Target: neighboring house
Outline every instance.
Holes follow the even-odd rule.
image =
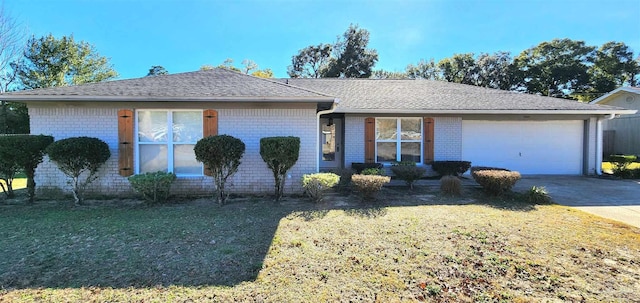
[[[437,81],[417,80],[327,79],[262,79],[222,69],[209,70],[82,85],[15,92],[0,95],[3,100],[28,103],[32,134],[52,134],[57,140],[75,136],[99,137],[111,146],[112,156],[103,169],[95,186],[101,191],[111,193],[131,191],[126,177],[132,174],[162,170],[175,172],[178,176],[175,189],[184,193],[212,192],[212,179],[205,176],[202,165],[195,160],[193,146],[201,137],[226,133],[241,139],[246,145],[246,151],[239,170],[231,182],[235,192],[271,192],[274,178],[259,155],[259,139],[268,136],[296,136],[301,138],[300,158],[290,172],[287,191],[301,191],[300,179],[303,174],[349,166],[354,162],[381,162],[389,165],[394,161],[411,161],[427,166],[432,160],[469,160],[475,165],[506,167],[527,174],[598,174],[601,160],[600,121],[608,117],[636,112],[615,107],[587,104],[566,100]],[[40,188],[65,186],[64,178],[52,163],[45,161],[37,170],[37,182]]]
[[[612,154],[627,154],[640,155],[640,114],[623,116],[613,120],[605,120],[603,124],[604,136],[603,151],[605,156]],[[640,87],[620,87],[590,102],[593,104],[607,105],[636,110],[640,110]]]

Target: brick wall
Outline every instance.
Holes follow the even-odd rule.
[[[239,138],[247,145],[240,169],[229,183],[228,188],[230,192],[241,193],[270,193],[273,189],[273,175],[259,155],[259,138],[270,136],[297,136],[301,138],[301,147],[299,160],[289,173],[291,177],[287,179],[285,193],[302,192],[300,180],[303,174],[315,172],[316,166],[316,125],[315,106],[301,109],[219,109],[219,133],[231,135]],[[32,134],[45,134],[54,136],[55,140],[79,136],[99,137],[109,145],[112,156],[100,170],[99,177],[91,187],[96,191],[106,194],[127,194],[132,192],[127,179],[118,175],[117,126],[117,108],[42,107],[30,106],[31,128]],[[67,188],[66,177],[58,170],[56,166],[46,159],[36,170],[36,182],[39,189],[56,188]],[[213,192],[213,182],[211,177],[190,177],[178,179],[174,184],[173,192],[187,194],[208,194]]]
[[[461,160],[462,154],[462,117],[435,117],[434,120],[435,125],[434,132],[434,160],[438,161],[457,160]]]

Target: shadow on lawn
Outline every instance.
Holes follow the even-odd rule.
[[[325,203],[313,204],[302,198],[287,198],[280,204],[274,205],[269,198],[234,198],[228,205],[220,206],[207,199],[201,199],[165,206],[150,207],[115,201],[93,200],[91,205],[73,208],[61,207],[67,201],[38,201],[35,205],[9,204],[0,203],[0,238],[3,242],[0,251],[0,288],[71,288],[94,286],[119,288],[179,285],[223,285],[232,286],[242,282],[255,280],[268,253],[280,221],[287,216],[294,216],[310,220],[322,219],[332,210],[343,210],[347,215],[365,218],[377,218],[387,215],[387,207],[396,206],[476,204],[517,211],[530,211],[536,209],[533,205],[518,203],[514,200],[470,199],[478,194],[473,188],[462,197],[442,197],[428,187],[410,192],[405,188],[385,188],[376,201],[364,203],[355,195],[331,195]]]

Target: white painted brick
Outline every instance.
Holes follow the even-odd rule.
[[[434,160],[439,161],[445,161],[449,160],[453,161],[457,160],[461,160],[462,154],[462,117],[434,117]]]

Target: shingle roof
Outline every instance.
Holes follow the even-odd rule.
[[[620,108],[608,106],[598,106],[581,102],[569,100],[474,86],[441,81],[423,80],[356,79],[282,79],[285,83],[333,95],[341,100],[336,112],[374,112],[415,111],[483,111],[520,110],[533,111],[540,110],[551,111],[555,110],[600,111],[615,110]]]
[[[90,100],[95,100],[97,96],[106,99],[128,98],[133,97],[137,100],[142,98],[155,99],[185,99],[230,98],[235,100],[243,98],[254,99],[266,98],[303,99],[323,99],[332,100],[331,96],[301,88],[290,86],[278,81],[259,78],[219,68],[208,70],[147,77],[71,86],[19,91],[3,94],[6,99],[20,98],[24,100],[27,96],[54,99],[64,97],[90,97]]]

